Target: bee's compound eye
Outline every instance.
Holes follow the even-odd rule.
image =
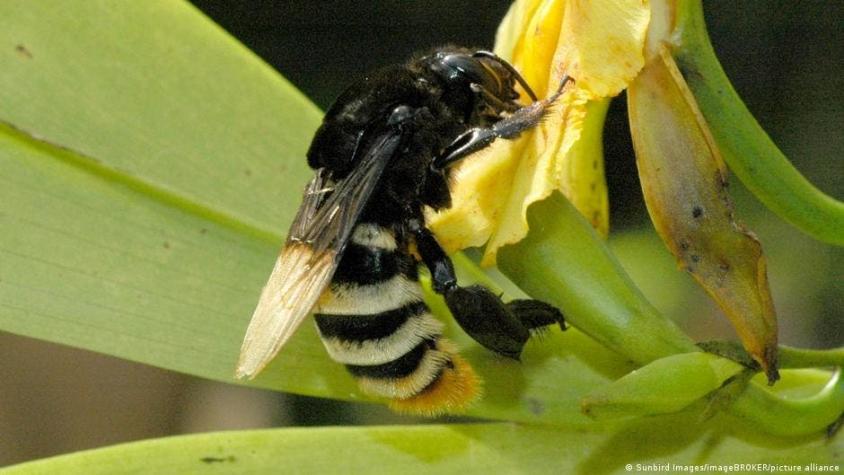
[[[393,109],[387,122],[387,124],[392,126],[405,121],[410,118],[414,115],[412,108],[406,105],[400,105]]]

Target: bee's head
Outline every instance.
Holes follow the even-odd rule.
[[[428,58],[429,69],[445,80],[450,87],[465,88],[477,96],[483,104],[492,111],[499,113],[505,110],[512,111],[519,107],[517,101],[519,94],[515,89],[515,83],[519,83],[532,100],[536,100],[535,94],[514,67],[490,51],[479,51],[473,52],[461,49],[439,51]]]

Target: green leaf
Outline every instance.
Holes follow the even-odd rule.
[[[0,329],[219,380],[230,380],[240,341],[258,292],[272,265],[280,237],[274,232],[291,219],[308,174],[302,159],[309,135],[319,122],[319,111],[267,66],[186,4],[174,2],[63,2],[60,7],[21,1],[0,4],[0,18],[15,20],[0,30],[0,120],[9,125],[0,130],[0,248]],[[329,387],[346,392],[352,387],[340,370],[326,364],[311,332],[306,331],[299,348],[276,369],[295,371],[284,388],[305,393],[327,393]]]
[[[119,178],[153,187],[144,191],[156,198],[176,202],[210,218],[251,226],[268,238],[267,230],[280,230],[279,224],[290,220],[309,173],[303,159],[309,138],[321,119],[321,112],[273,70],[186,3],[161,1],[120,3],[76,0],[57,4],[33,3],[21,0],[2,2],[0,16],[5,21],[0,33],[0,119],[27,133],[88,158],[83,163],[111,171]]]
[[[529,427],[506,424],[430,425],[355,428],[339,427],[211,433],[145,441],[57,457],[11,467],[3,471],[4,475],[70,473],[101,474],[158,473],[404,473],[581,473],[585,474],[630,473],[625,465],[676,464],[686,465],[719,464],[841,464],[834,452],[822,437],[800,438],[800,446],[759,446],[756,440],[719,431],[710,424],[698,424],[699,413],[689,412],[631,423],[614,433],[595,428],[587,429]]]

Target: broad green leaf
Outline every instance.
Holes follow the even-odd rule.
[[[699,424],[700,413],[690,411],[679,414],[649,418],[645,421],[629,423],[616,433],[597,429],[547,428],[500,424],[391,426],[383,427],[286,429],[214,433],[150,440],[52,458],[11,467],[3,471],[4,475],[71,473],[102,474],[155,473],[203,474],[212,473],[472,473],[589,474],[631,473],[625,466],[679,465],[788,464],[841,464],[834,450],[822,437],[802,438],[799,447],[778,445],[762,446],[752,438],[720,431],[712,423]],[[632,473],[643,473],[647,468],[637,468]],[[675,468],[669,473],[677,473],[683,469]]]
[[[274,71],[185,2],[44,1],[36,3],[18,0],[0,3],[0,119],[22,131],[87,157],[82,164],[103,167],[121,178],[153,187],[144,191],[157,197],[191,206],[198,214],[263,230],[280,230],[291,218],[308,174],[303,155],[322,113]]]
[[[0,120],[9,125],[2,130],[0,221],[3,231],[0,241],[0,325],[7,331],[80,347],[219,380],[230,380],[243,328],[281,240],[266,230],[277,229],[291,218],[307,173],[301,159],[310,133],[318,122],[319,112],[278,75],[185,3],[169,2],[18,2],[0,4],[0,64]],[[351,388],[339,370],[324,364],[321,352],[305,330],[302,344],[280,369],[296,368],[297,378],[287,378],[287,389],[310,393],[325,392],[327,387]]]

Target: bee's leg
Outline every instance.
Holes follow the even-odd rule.
[[[437,157],[433,160],[432,167],[441,170],[461,159],[488,146],[497,138],[512,139],[518,137],[521,133],[534,127],[540,122],[552,104],[561,94],[565,85],[571,80],[568,75],[561,80],[559,88],[554,94],[547,98],[518,109],[510,115],[487,128],[471,128],[459,136]]]
[[[523,325],[530,329],[535,329],[555,324],[559,324],[560,330],[566,330],[567,326],[562,312],[555,307],[542,301],[531,299],[518,299],[510,301],[506,304],[519,318]]]
[[[526,342],[530,336],[530,330],[558,322],[564,328],[563,316],[557,309],[545,303],[534,300],[518,300],[505,304],[499,297],[483,286],[475,285],[464,287],[458,286],[452,262],[440,246],[431,232],[418,220],[412,220],[410,227],[415,236],[417,248],[425,264],[431,272],[434,291],[444,296],[447,306],[462,329],[481,345],[502,355],[518,359]]]

